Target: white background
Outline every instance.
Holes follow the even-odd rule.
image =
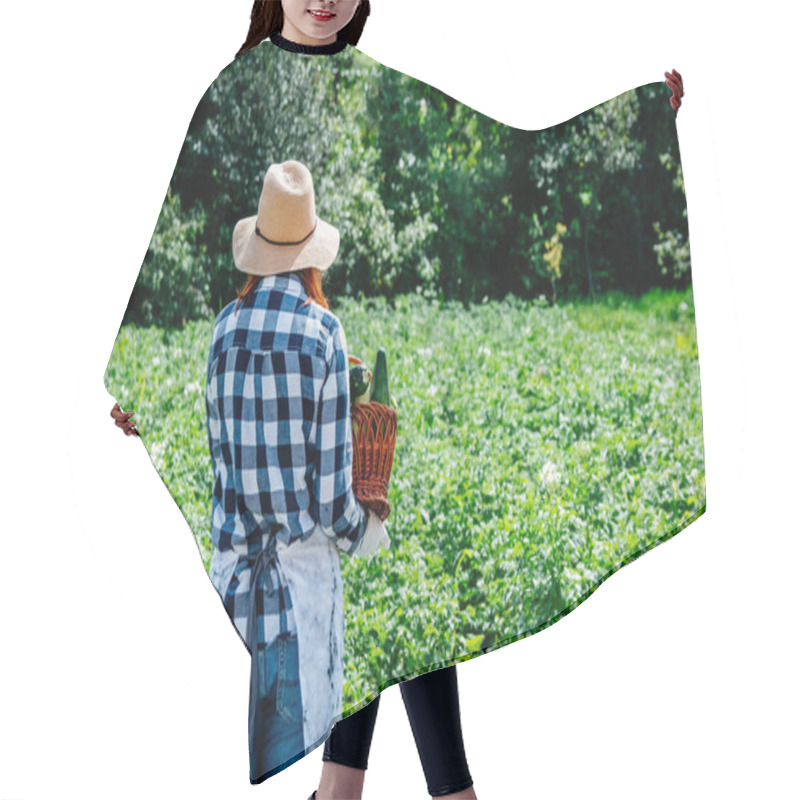
[[[359,48],[378,61],[428,82],[496,119],[527,129],[548,127],[677,67],[687,91],[677,120],[689,212],[707,462],[708,513],[681,533],[614,575],[556,626],[458,667],[464,738],[478,798],[797,798],[797,513],[797,254],[796,81],[788,58],[792,29],[777,3],[512,2],[376,0]],[[0,799],[49,798],[307,798],[320,778],[322,747],[260,786],[249,785],[247,738],[249,659],[204,571],[189,527],[154,469],[142,443],[114,427],[102,375],[167,189],[190,118],[205,89],[234,57],[247,32],[251,0],[116,3],[83,1],[4,4],[2,15],[3,100],[2,421],[3,500],[0,602]],[[397,685],[383,692],[363,798],[427,798],[425,782]]]

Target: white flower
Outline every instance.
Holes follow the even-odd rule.
[[[576,442],[573,446],[575,450],[579,453],[583,455],[588,455],[592,450],[592,445],[588,440],[582,439]]]
[[[431,357],[433,353],[433,349],[429,347],[424,347],[426,348],[421,348],[417,349],[417,354],[423,357]]]
[[[438,390],[436,385],[435,384],[431,384],[428,389],[427,391],[427,395],[430,396],[434,396],[437,394]]]
[[[190,394],[195,392],[198,393],[202,391],[202,387],[198,381],[193,381],[185,386],[184,393],[186,395]]]
[[[160,358],[159,356],[155,356],[152,362],[153,366],[158,366],[160,363]]]
[[[161,441],[157,441],[153,446],[151,454],[151,461],[157,469],[160,469],[163,464],[162,458],[166,448],[165,442]]]
[[[621,361],[621,370],[626,372],[628,371],[632,371],[636,369],[636,364],[630,363],[624,354]]]
[[[552,462],[549,461],[544,464],[539,473],[539,480],[544,484],[546,488],[551,489],[557,486],[561,480],[561,474]]]
[[[678,308],[679,308],[680,311],[684,311],[688,310],[688,307],[686,303],[685,302],[681,302]]]
[[[478,348],[477,354],[478,352],[478,355],[484,355],[488,356],[491,355],[491,351],[489,347],[487,346],[483,346],[483,345]]]

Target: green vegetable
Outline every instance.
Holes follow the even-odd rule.
[[[386,353],[383,348],[379,348],[377,354],[374,368],[372,372],[373,379],[372,384],[372,392],[371,397],[372,401],[388,406],[392,405],[389,383],[388,367]]]
[[[365,402],[369,402],[369,394],[371,385],[369,369],[364,364],[358,364],[351,367],[349,374],[350,382],[350,394],[354,404]]]

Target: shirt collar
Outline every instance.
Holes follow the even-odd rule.
[[[288,39],[284,37],[278,32],[273,33],[270,39],[271,43],[284,50],[299,53],[318,55],[326,55],[338,53],[348,47],[348,41],[342,35],[341,29],[337,34],[337,39],[332,43],[321,45],[315,45],[301,44]]]
[[[262,277],[257,287],[258,291],[276,288],[287,294],[303,297],[308,296],[298,272],[288,272],[276,273]]]

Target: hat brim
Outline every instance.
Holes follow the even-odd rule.
[[[269,243],[255,233],[257,214],[238,221],[233,231],[232,244],[234,264],[240,271],[261,276],[311,267],[315,267],[322,271],[326,270],[334,261],[339,249],[340,235],[336,227],[316,216],[317,223],[313,234],[305,241],[297,245],[281,245]]]

